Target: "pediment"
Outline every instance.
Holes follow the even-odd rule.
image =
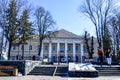
[[[57,38],[79,38],[81,37],[73,33],[63,29],[61,29],[57,31],[56,34],[55,34]]]

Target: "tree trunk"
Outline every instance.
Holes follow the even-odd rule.
[[[4,30],[2,33],[2,36],[0,44],[0,59],[1,61],[1,56],[3,49],[2,50],[3,46],[4,36]]]
[[[40,56],[41,55],[42,43],[43,40],[42,39],[38,40],[40,41],[39,46],[40,44],[39,49],[38,55]]]
[[[88,43],[87,32],[85,32],[85,42],[87,49],[87,51],[90,59],[90,53],[91,55],[89,44]]]
[[[22,44],[22,60],[24,60],[24,44]]]
[[[92,35],[91,39],[92,37],[91,42],[91,51],[90,58],[92,59],[93,58],[94,50],[94,39]]]
[[[96,24],[95,26],[96,30],[97,40],[99,48],[103,47],[101,46],[101,42],[100,37],[98,31]]]
[[[8,54],[8,60],[10,60],[10,53],[12,45],[12,43],[13,42],[9,41],[9,45]]]

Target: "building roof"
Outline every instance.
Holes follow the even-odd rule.
[[[62,29],[58,30],[55,34],[56,38],[79,38],[79,39],[83,37],[80,36],[75,34],[64,29]]]
[[[64,38],[67,39],[65,38],[70,39],[83,39],[83,36],[77,35],[71,32],[64,29],[61,29],[57,31],[54,33],[54,37],[53,35],[50,37],[57,38]],[[32,35],[34,39],[38,39],[38,35]]]

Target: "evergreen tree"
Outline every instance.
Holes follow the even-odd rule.
[[[85,36],[84,37],[85,43],[89,57],[89,59],[92,59],[93,58],[94,50],[94,37],[92,36],[93,37],[88,36],[88,34],[86,30],[85,32]],[[91,40],[91,45],[90,43]],[[89,37],[91,38],[88,38]]]
[[[28,37],[25,37],[29,35],[31,31],[29,31],[30,27],[27,26],[31,26],[31,23],[28,22],[28,15],[29,15],[26,8],[25,10],[24,10],[20,19],[20,16],[22,11],[20,11],[22,7],[19,2],[19,5],[18,2],[20,1],[16,0],[12,0],[7,3],[5,4],[9,6],[5,7],[4,14],[5,14],[4,17],[5,23],[3,27],[4,27],[4,35],[8,42],[8,59],[10,59],[10,54],[11,48],[13,44],[13,42],[14,44],[16,40],[21,36],[21,38],[19,44],[25,42],[26,39],[27,41]],[[22,33],[19,32],[21,31]]]
[[[21,35],[20,40],[20,42],[18,43],[22,44],[22,57],[24,60],[24,45],[27,44],[26,41],[29,40],[32,33],[32,27],[31,26],[32,24],[28,21],[29,17],[29,10],[27,9],[25,9],[22,14],[20,21],[20,27],[19,31],[20,29],[20,34],[18,35]]]
[[[94,50],[94,37],[92,35],[91,40],[91,49],[90,58],[93,58]]]
[[[9,43],[8,46],[9,44],[8,49],[8,59],[10,59],[10,53],[13,41],[15,41],[18,37],[16,34],[18,30],[19,25],[19,21],[17,17],[18,14],[16,1],[14,0],[13,0],[9,3],[9,7],[6,12],[7,14],[7,20],[6,18],[7,22],[6,24],[7,24],[5,27],[5,36]]]

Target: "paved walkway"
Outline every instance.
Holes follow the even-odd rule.
[[[63,77],[55,76],[54,77],[48,76],[30,76],[26,75],[28,76],[19,76],[13,77],[15,76],[7,77],[0,77],[0,80],[120,80],[120,76],[102,76],[95,78],[84,78],[80,77],[76,78],[72,77],[74,78],[70,77],[72,78],[67,77]]]

